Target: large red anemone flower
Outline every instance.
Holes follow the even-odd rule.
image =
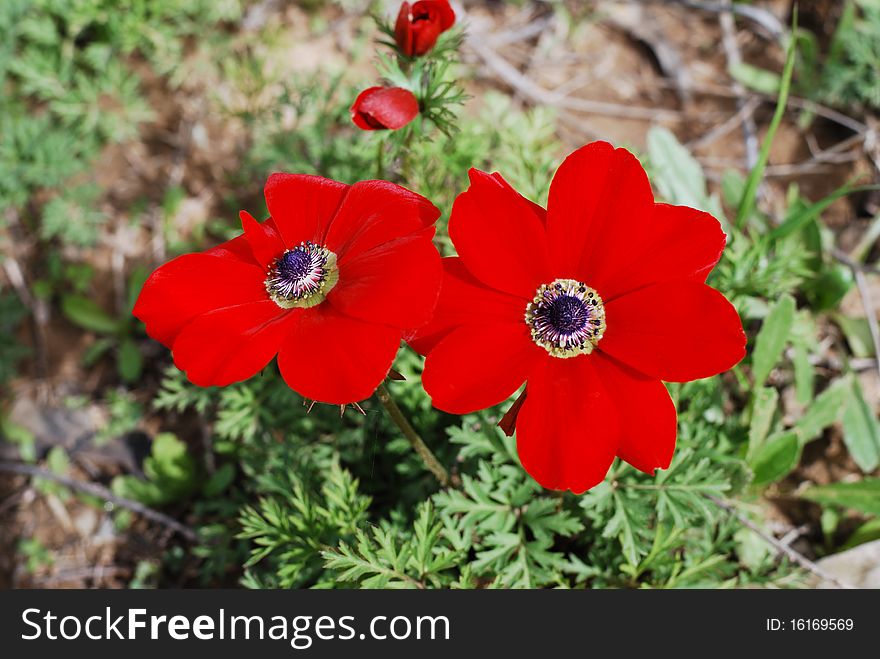
[[[419,104],[413,93],[406,89],[398,87],[383,87],[375,86],[366,89],[360,93],[350,108],[351,119],[358,127],[364,130],[398,130],[410,122],[419,114]]]
[[[402,2],[395,26],[395,40],[402,54],[412,57],[423,55],[432,49],[441,33],[451,28],[455,21],[455,13],[447,0],[420,0],[411,4],[407,2]]]
[[[290,387],[309,399],[343,405],[369,397],[389,371],[404,333],[409,333],[429,320],[437,300],[442,272],[440,258],[432,242],[438,210],[423,197],[386,181],[363,181],[350,186],[316,176],[272,174],[264,188],[270,219],[261,223],[245,212],[240,213],[244,234],[205,252],[183,255],[158,268],[146,282],[133,313],[144,322],[149,335],[172,349],[174,361],[193,383],[202,386],[225,385],[244,380],[261,371],[277,353],[280,373]]]
[[[503,402],[526,382],[525,392],[507,415],[515,418],[518,454],[525,469],[544,487],[582,492],[602,482],[616,455],[647,474],[669,466],[676,441],[676,409],[662,381],[679,382],[712,376],[732,367],[744,357],[745,336],[735,307],[704,281],[724,251],[726,238],[716,218],[699,210],[655,202],[646,174],[633,154],[597,141],[569,155],[552,180],[547,211],[516,193],[499,175],[470,170],[470,188],[455,200],[448,232],[460,256],[444,259],[443,283],[435,317],[411,343],[426,356],[423,384],[437,408],[453,413],[467,413]]]

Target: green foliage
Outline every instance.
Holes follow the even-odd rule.
[[[14,294],[0,290],[0,388],[16,374],[18,362],[30,352],[17,339],[18,330],[27,313],[26,308]]]
[[[364,83],[359,68],[327,63],[316,76],[268,66],[276,56],[271,37],[237,48],[223,28],[242,14],[239,0],[132,0],[123,13],[109,0],[11,0],[0,5],[0,204],[10,209],[47,255],[32,292],[94,338],[82,359],[87,369],[112,355],[122,383],[158,383],[151,398],[112,388],[101,393],[111,417],[98,442],[140,426],[146,408],[161,415],[164,432],[156,437],[142,477],[116,477],[113,491],[152,506],[174,505],[198,525],[203,544],[192,549],[201,581],[261,588],[352,588],[718,587],[775,584],[790,572],[757,537],[716,504],[719,499],[751,499],[791,476],[806,445],[840,423],[847,450],[866,474],[880,461],[878,421],[855,376],[816,365],[822,328],[829,317],[841,327],[853,352],[866,357],[872,349],[865,325],[836,311],[853,282],[831,255],[832,241],[819,220],[834,200],[870,188],[845,185],[821,201],[808,201],[793,185],[779,218],[759,210],[756,195],[772,137],[784,107],[793,56],[782,77],[740,67],[735,77],[781,96],[759,165],[748,177],[726,171],[719,195],[711,191],[700,164],[668,129],[652,128],[643,159],[659,199],[707,210],[720,219],[729,243],[709,282],[735,303],[750,339],[748,357],[728,375],[668,387],[679,413],[678,444],[671,468],[646,475],[618,460],[604,482],[583,496],[545,491],[532,480],[519,464],[515,441],[495,426],[511,403],[459,418],[435,410],[420,384],[423,359],[404,347],[394,366],[407,380],[388,384],[401,408],[461,486],[441,489],[375,401],[364,401],[365,415],[320,404],[311,409],[285,385],[272,363],[251,380],[223,388],[195,388],[175,367],[145,362],[146,338],[129,315],[147,271],[131,271],[122,310],[95,301],[92,268],[68,259],[97,243],[106,222],[104,190],[95,185],[90,172],[105,148],[133,137],[150,117],[143,81],[173,89],[191,77],[201,51],[231,87],[212,100],[243,133],[243,152],[224,205],[254,210],[268,171],[312,173],[348,182],[379,176],[400,182],[428,197],[447,215],[457,194],[467,188],[469,167],[498,172],[527,197],[543,205],[553,172],[566,153],[557,135],[553,109],[523,109],[500,92],[481,94],[478,115],[459,113],[465,69],[457,62],[461,31],[446,32],[428,58],[379,57],[377,78],[412,89],[421,100],[422,116],[400,132],[364,132],[353,127],[347,109]],[[848,72],[821,92],[846,104],[872,101],[864,38],[875,28],[875,3],[862,1],[841,26],[827,70],[837,61]],[[823,528],[830,538],[844,508],[869,517],[846,543],[876,538],[876,479],[811,488],[803,496],[825,507]],[[157,192],[164,235],[171,253],[238,233],[237,223],[216,220],[180,236],[171,221],[189,190],[181,183]],[[26,313],[13,295],[0,295],[0,383],[12,376],[23,352],[13,339]],[[173,546],[163,563],[140,562],[131,586],[151,586],[186,569],[185,551]],[[3,433],[20,447],[24,460],[36,459],[34,438],[3,420]],[[64,472],[69,458],[60,448],[48,456],[49,467]],[[444,218],[438,224],[438,246],[451,254]]]
[[[187,446],[171,433],[160,433],[153,440],[151,454],[144,462],[144,480],[134,476],[117,476],[112,483],[112,490],[116,495],[139,501],[149,506],[159,506],[184,499],[192,494],[196,485],[197,470],[195,462],[188,452]]]
[[[763,386],[773,367],[778,361],[787,342],[794,322],[796,307],[795,301],[790,295],[783,295],[770,310],[756,338],[752,359],[754,386],[759,387]]]
[[[82,328],[99,335],[98,339],[92,343],[83,356],[83,362],[88,366],[92,366],[108,353],[114,353],[118,374],[124,383],[134,383],[140,378],[144,365],[143,358],[138,342],[140,331],[140,326],[131,314],[138,295],[146,278],[146,270],[137,267],[129,278],[127,293],[127,306],[119,317],[113,317],[106,312],[91,298],[84,295],[74,294],[63,295],[61,301],[63,313],[70,321]]]
[[[34,538],[25,538],[19,541],[18,550],[26,559],[25,567],[28,572],[33,574],[46,567],[50,566],[54,563],[54,559],[50,551],[38,540]]]
[[[874,478],[867,478],[861,481],[832,483],[825,485],[811,487],[803,494],[804,498],[826,505],[838,506],[873,515],[880,515],[880,479]]]
[[[326,478],[318,491],[309,492],[300,476],[291,470],[279,476],[269,473],[258,478],[258,488],[271,495],[261,498],[257,507],[245,506],[241,513],[242,538],[253,540],[255,546],[244,567],[249,568],[268,558],[270,570],[264,570],[262,579],[254,572],[249,572],[244,580],[246,585],[290,588],[306,585],[331,586],[332,582],[321,579],[321,549],[364,534],[359,528],[365,520],[370,498],[358,493],[358,481],[334,461],[329,468]]]
[[[822,58],[813,35],[801,35],[800,50],[804,73],[801,85],[805,92],[818,99],[831,104],[849,107],[866,107],[880,108],[880,72],[876,63],[880,60],[880,4],[875,0],[845,0],[843,12],[828,50]]]

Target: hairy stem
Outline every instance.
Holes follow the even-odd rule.
[[[377,388],[377,395],[380,402],[383,406],[391,419],[410,443],[416,452],[422,459],[429,471],[431,471],[443,487],[450,485],[451,481],[448,471],[440,463],[411,424],[393,399],[384,383]]]

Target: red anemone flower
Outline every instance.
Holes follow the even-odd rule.
[[[221,386],[248,379],[263,369],[277,353],[280,373],[291,388],[311,400],[343,405],[368,398],[388,373],[403,336],[428,321],[436,304],[442,272],[440,258],[432,242],[438,210],[423,197],[386,181],[363,181],[350,186],[316,176],[272,174],[264,189],[271,218],[261,223],[242,211],[243,235],[204,252],[183,255],[158,268],[146,282],[133,313],[144,322],[149,335],[172,349],[174,362],[196,386]]]
[[[711,376],[732,367],[744,357],[745,337],[737,311],[719,292],[703,283],[723,252],[726,236],[713,216],[691,208],[655,203],[646,174],[633,154],[597,141],[569,155],[552,180],[547,211],[519,195],[499,175],[470,170],[471,187],[455,200],[448,232],[460,256],[444,259],[443,284],[434,318],[411,343],[427,357],[422,382],[437,408],[460,415],[503,402],[526,381],[525,391],[505,419],[516,427],[518,453],[525,469],[544,487],[582,492],[602,482],[616,455],[647,474],[670,465],[676,438],[676,409],[662,381],[680,382]]]
[[[385,88],[376,86],[368,88],[359,94],[350,109],[352,120],[360,128],[364,130],[382,130],[387,129],[396,130],[403,127],[415,118],[419,112],[418,101],[411,91],[398,87]]]
[[[455,21],[455,14],[447,0],[419,0],[410,6],[409,2],[402,2],[395,27],[395,40],[401,52],[405,55],[410,57],[423,55],[432,49],[441,33],[451,28]]]

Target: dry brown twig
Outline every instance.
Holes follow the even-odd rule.
[[[683,119],[683,113],[674,110],[650,108],[588,99],[574,98],[546,89],[522,73],[505,58],[498,53],[494,45],[499,42],[510,43],[510,35],[503,33],[492,34],[481,30],[469,30],[466,45],[477,55],[479,59],[503,81],[531,102],[573,111],[617,117],[650,121],[657,120],[671,120],[675,121]],[[528,32],[521,29],[516,31],[521,34]]]
[[[719,21],[722,31],[722,43],[726,56],[729,68],[740,66],[743,61],[737,40],[732,10],[731,0],[722,0],[721,4],[724,9],[719,14]],[[742,126],[746,155],[745,162],[747,171],[753,169],[758,160],[759,148],[757,133],[757,128],[751,113],[743,114]],[[748,103],[746,90],[738,80],[732,79],[731,87],[736,95],[738,114],[746,108]]]
[[[189,541],[195,543],[199,542],[198,534],[190,528],[170,517],[138,502],[116,495],[104,486],[94,483],[76,480],[32,465],[10,462],[0,462],[0,472],[15,474],[37,478],[42,478],[59,484],[76,491],[91,495],[113,504],[127,509],[164,526],[176,532]]]
[[[714,496],[705,493],[705,497],[734,517],[737,521],[757,535],[766,542],[781,556],[785,556],[803,568],[825,581],[841,589],[853,589],[853,586],[841,580],[787,544],[765,532],[747,517],[741,513],[732,505]]]

